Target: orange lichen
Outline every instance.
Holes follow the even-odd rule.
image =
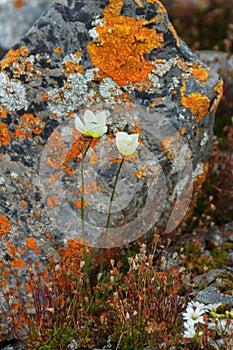
[[[186,87],[184,82],[181,88],[181,104],[185,107],[190,109],[192,114],[196,115],[196,122],[198,123],[204,117],[209,113],[210,103],[210,101],[207,96],[203,95],[199,93],[191,93],[190,95],[186,96],[184,95]]]
[[[176,31],[174,27],[170,22],[168,25],[168,27],[169,29],[176,40],[177,46],[180,47],[180,40]]]
[[[90,42],[87,46],[88,52],[92,61],[93,65],[99,68],[101,77],[108,76],[117,82],[121,87],[131,82],[140,82],[148,77],[148,73],[152,71],[153,67],[152,63],[144,58],[144,55],[149,54],[152,49],[157,48],[162,48],[162,44],[164,40],[162,33],[157,33],[156,29],[151,29],[144,27],[147,23],[147,21],[143,19],[137,20],[133,18],[119,15],[123,6],[123,1],[116,1],[112,0],[103,12],[104,16],[104,25],[95,27],[98,34],[98,41]]]
[[[75,206],[78,208],[76,209],[81,209],[82,205],[82,201],[81,200],[77,200],[75,203]],[[86,207],[88,207],[88,203],[84,201],[83,204],[84,209]]]
[[[21,268],[23,268],[25,264],[24,260],[20,259],[16,257],[14,257],[14,260],[10,262],[10,265],[14,267]]]
[[[57,54],[61,54],[63,50],[61,47],[56,47],[54,50],[55,53]]]
[[[212,104],[210,110],[211,113],[217,108],[222,98],[223,94],[223,81],[222,79],[219,83],[218,82],[214,88],[214,92],[218,94],[217,95]]]
[[[26,57],[29,55],[29,51],[23,46],[19,47],[21,48],[15,50],[11,50],[8,52],[6,57],[2,60],[0,64],[1,64],[2,71],[3,70],[8,67],[12,64],[17,62],[20,56],[25,57]]]
[[[91,185],[92,189],[94,192],[98,192],[98,186],[96,182],[92,182]]]
[[[4,119],[7,118],[7,113],[8,113],[6,109],[1,105],[0,106],[0,117]]]
[[[135,2],[139,7],[143,8],[144,6],[142,2],[140,1],[142,0],[135,0]]]
[[[10,231],[10,225],[9,220],[8,218],[4,216],[0,216],[0,238],[1,238]]]
[[[76,62],[70,59],[69,59],[64,63],[64,67],[67,74],[66,74],[67,76],[71,74],[76,74],[78,73],[83,74],[84,72],[84,71],[83,67]],[[80,52],[76,52],[75,55],[78,59],[80,56]]]
[[[166,153],[167,154],[167,158],[171,160],[173,159],[173,155],[178,146],[178,141],[176,137],[174,136],[166,136],[168,137],[164,137],[161,142],[162,146],[161,151]]]
[[[51,196],[53,197],[49,197],[47,200],[47,203],[49,207],[53,209],[59,202],[59,200],[57,196]]]
[[[64,158],[63,159],[62,170],[65,170],[70,177],[73,173],[73,169],[69,165],[70,161],[71,163],[74,158],[78,162],[82,160],[84,153],[88,146],[89,144],[91,148],[93,148],[99,143],[100,139],[101,138],[95,138],[91,139],[82,135],[74,130],[74,135],[72,142],[72,146],[70,150],[66,152],[66,154]]]
[[[164,6],[161,1],[157,0],[146,0],[147,3],[152,3],[150,4],[156,3],[159,7],[158,12],[167,12]]]
[[[64,160],[66,156],[67,152],[65,149],[66,148],[66,144],[62,141],[62,136],[56,129],[51,136],[49,140],[49,151],[46,158],[46,163],[50,166],[55,169],[58,169],[62,167],[65,160]]]
[[[143,175],[143,171],[140,169],[139,169],[135,172],[135,176],[140,179],[141,179]]]
[[[197,65],[197,66],[193,68],[191,73],[193,77],[197,78],[202,84],[208,79],[209,75],[208,71],[200,65]]]
[[[90,157],[90,162],[89,160],[90,164],[91,165],[96,165],[98,162],[98,157],[96,153],[96,152],[93,151]]]
[[[16,131],[16,135],[18,138],[22,137],[25,139],[28,137],[32,137],[32,133],[36,134],[37,135],[41,134],[43,131],[45,126],[45,122],[44,122],[39,118],[34,117],[32,114],[25,114],[20,118],[21,120],[21,124],[17,126]]]
[[[19,9],[23,7],[25,4],[25,0],[12,0],[13,4],[15,7],[15,8]]]
[[[16,245],[14,245],[11,241],[7,241],[6,244],[7,250],[9,254],[13,255],[13,256],[19,252],[19,250]]]
[[[28,204],[26,200],[22,199],[21,202],[21,203],[23,206],[27,206],[27,204]]]
[[[31,237],[29,238],[27,238],[26,243],[26,247],[34,250],[37,249],[37,240],[35,238]]]
[[[10,143],[11,137],[11,133],[8,131],[7,126],[5,123],[1,122],[0,123],[0,143],[5,146],[6,146]]]

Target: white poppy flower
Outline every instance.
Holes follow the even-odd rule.
[[[83,123],[81,120],[76,114],[75,117],[75,125],[76,129],[86,136],[90,136],[94,138],[96,138],[100,137],[105,133],[107,132],[106,119],[110,114],[109,111],[105,110],[95,112],[95,113],[90,110],[86,110],[83,117]]]
[[[116,144],[119,152],[124,156],[129,156],[133,154],[136,150],[139,144],[138,140],[139,134],[132,134],[130,135],[125,132],[118,132],[116,135]]]

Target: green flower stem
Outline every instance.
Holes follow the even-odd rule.
[[[109,207],[108,214],[107,218],[106,227],[105,237],[107,237],[107,233],[109,226],[111,214],[112,204],[113,202],[116,189],[117,182],[119,177],[122,166],[124,161],[124,156],[121,161],[120,165],[118,169],[114,183],[113,190],[111,195]],[[102,252],[102,257],[100,267],[100,271],[102,274],[103,270],[104,261],[105,255],[105,251],[103,247]]]
[[[84,253],[85,269],[88,277],[89,262],[90,263],[88,258],[87,260],[87,254],[85,236],[85,232],[84,213],[84,160],[87,153],[90,147],[92,142],[92,137],[83,155],[83,157],[81,163],[81,211],[82,229],[82,235],[84,247]]]
[[[110,201],[108,214],[106,226],[106,232],[107,234],[107,230],[109,226],[111,214],[112,205],[116,189],[117,182],[119,177],[122,166],[124,161],[124,156],[122,159],[119,167],[118,170],[115,180],[112,193],[111,196]]]

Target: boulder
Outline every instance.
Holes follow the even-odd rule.
[[[0,236],[1,240],[0,259],[3,312],[1,318],[1,340],[8,334],[7,321],[7,307],[3,296],[20,280],[21,290],[24,300],[27,293],[25,282],[34,265],[41,271],[51,256],[59,259],[58,248],[69,249],[72,242],[86,242],[98,253],[110,248],[123,247],[139,239],[151,240],[155,232],[169,234],[175,230],[195,202],[197,192],[205,179],[212,142],[214,115],[222,95],[222,80],[195,55],[178,36],[161,2],[157,0],[117,0],[85,1],[65,0],[55,2],[35,23],[24,37],[18,41],[1,61],[0,84],[0,163]],[[100,111],[106,116],[107,132],[100,138],[92,139],[78,132],[75,126],[75,114],[82,119],[88,110],[97,115]],[[114,137],[118,131],[139,135],[139,146],[133,155],[124,158],[117,150]]]

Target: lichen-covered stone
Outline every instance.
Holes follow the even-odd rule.
[[[199,190],[207,172],[213,132],[214,115],[222,94],[222,80],[195,56],[178,36],[161,2],[157,0],[116,0],[82,1],[68,0],[54,3],[29,31],[7,54],[0,63],[0,114],[1,118],[0,141],[1,145],[0,158],[0,229],[1,245],[0,256],[3,293],[19,279],[24,283],[33,262],[43,271],[50,256],[57,256],[58,246],[68,250],[72,240],[82,237],[82,229],[79,218],[81,203],[93,229],[87,232],[87,241],[97,249],[125,245],[139,238],[150,239],[155,230],[170,232],[178,226],[189,206],[193,207],[195,200],[192,189]],[[101,245],[99,223],[104,227],[103,211],[107,212],[109,200],[121,158],[115,155],[114,142],[117,130],[140,134],[140,145],[134,158],[125,159],[115,202],[114,222],[110,222],[111,239]],[[74,116],[89,108],[99,108],[112,112],[107,133],[100,139],[92,142],[78,133],[74,126]],[[87,168],[84,172],[85,187],[80,184],[79,167],[88,146],[89,148],[84,164]],[[2,314],[1,339],[7,332],[6,318]],[[80,188],[82,188],[90,203],[80,201]],[[23,283],[22,294],[27,292]]]

